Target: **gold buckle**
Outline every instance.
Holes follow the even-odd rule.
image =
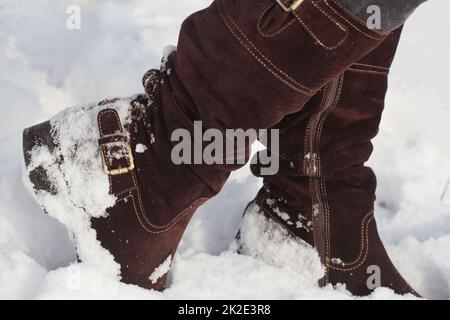
[[[296,10],[301,4],[304,0],[294,0],[291,5],[287,6],[281,1],[283,0],[276,0],[279,5],[281,6],[284,11],[288,12],[292,12]]]
[[[115,176],[125,174],[130,172],[134,170],[135,169],[134,158],[133,156],[131,147],[128,145],[126,145],[127,151],[127,155],[130,165],[126,168],[122,168],[120,167],[116,169],[109,169],[109,168],[106,161],[104,153],[102,151],[103,167],[104,171],[106,175],[113,176]]]

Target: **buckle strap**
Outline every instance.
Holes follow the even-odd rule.
[[[111,176],[121,175],[132,172],[135,168],[133,153],[127,137],[125,136],[121,122],[117,111],[110,109],[105,109],[98,113],[98,123],[100,136],[99,143],[101,150],[104,171],[106,175]]]
[[[293,12],[301,5],[304,0],[294,0],[289,4],[285,4],[286,1],[284,0],[276,0],[276,1],[281,7],[284,11],[289,12]]]
[[[102,137],[98,140],[98,144],[101,146],[109,144],[119,143],[121,143],[119,142],[128,143],[128,139],[125,135],[121,134],[115,134],[111,135],[106,135]]]

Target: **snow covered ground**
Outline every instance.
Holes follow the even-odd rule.
[[[75,0],[66,1],[38,0],[0,0],[0,221],[0,299],[30,298],[35,299],[95,298],[180,299],[250,298],[290,299],[354,299],[345,289],[318,288],[312,280],[314,271],[307,268],[299,271],[237,255],[228,249],[237,229],[246,203],[253,198],[260,184],[246,169],[236,172],[220,195],[201,208],[187,232],[177,255],[169,289],[161,294],[122,284],[89,265],[76,263],[74,248],[65,228],[56,221],[43,214],[22,183],[21,134],[23,128],[44,120],[68,106],[94,101],[109,96],[127,96],[141,91],[140,78],[147,69],[158,65],[163,47],[176,42],[179,25],[188,14],[209,4],[210,0],[133,0],[129,1]],[[427,298],[450,299],[450,135],[450,95],[447,77],[450,67],[447,57],[450,53],[450,26],[447,22],[450,6],[449,0],[429,0],[408,23],[392,72],[391,83],[384,120],[371,163],[379,175],[377,215],[382,236],[396,265],[415,288]],[[70,31],[66,27],[66,9],[69,4],[78,4],[82,10],[82,29]],[[402,298],[385,289],[379,289],[369,298],[378,299]]]

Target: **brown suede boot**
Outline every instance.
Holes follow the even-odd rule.
[[[382,43],[388,35],[367,29],[365,25],[333,0],[276,1],[272,0],[216,0],[210,7],[191,16],[183,23],[177,50],[169,56],[161,73],[152,70],[143,78],[147,94],[125,99],[113,99],[65,111],[48,122],[24,131],[24,149],[27,171],[39,202],[47,212],[67,225],[74,234],[80,259],[94,263],[109,272],[120,273],[123,281],[147,288],[162,289],[174,253],[189,221],[198,206],[219,192],[231,172],[241,165],[174,164],[170,156],[174,146],[171,136],[175,129],[184,128],[194,135],[194,120],[202,120],[205,129],[268,129],[288,115],[299,111],[316,92],[355,62]]]
[[[258,208],[249,209],[248,214],[264,214],[284,227],[292,237],[298,238],[315,247],[325,268],[325,276],[319,284],[345,284],[349,291],[357,295],[368,295],[378,286],[391,288],[398,294],[416,293],[399,274],[389,258],[378,234],[374,213],[376,179],[372,170],[364,165],[371,155],[373,147],[370,140],[376,136],[381,118],[387,86],[387,77],[397,46],[401,30],[397,30],[376,50],[352,66],[344,73],[331,82],[309,102],[302,112],[286,117],[277,127],[281,131],[280,145],[281,169],[278,175],[264,178],[264,185],[254,201]],[[252,254],[252,244],[245,241],[246,234],[240,234],[241,252]],[[252,168],[257,173],[258,165]],[[247,233],[248,229],[240,232]]]

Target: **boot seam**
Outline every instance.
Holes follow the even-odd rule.
[[[323,43],[323,42],[311,29],[300,17],[296,12],[293,12],[294,15],[299,22],[305,29],[312,38],[322,47],[327,50],[333,51],[342,45],[348,37],[348,29],[345,28],[340,24],[315,2],[311,0],[311,2],[315,8],[319,10],[322,14],[334,23],[339,29],[345,33],[345,35],[336,45],[332,46],[328,46]]]
[[[319,125],[317,134],[316,138],[317,148],[319,151],[317,156],[318,166],[318,177],[322,176],[322,171],[320,145],[322,135],[324,127],[329,115],[333,112],[336,108],[341,98],[342,92],[344,85],[345,77],[345,73],[344,73],[340,75],[339,86],[338,90],[336,93],[335,101],[328,111],[325,114],[323,119]]]
[[[138,201],[136,201],[135,195],[131,192],[127,197],[122,198],[115,203],[117,203],[124,200],[129,198],[132,199],[134,212],[137,218],[139,223],[145,231],[151,234],[162,234],[167,232],[173,229],[178,223],[181,219],[185,217],[190,210],[200,206],[205,200],[201,198],[195,201],[191,206],[187,208],[181,213],[169,224],[161,230],[152,230],[158,227],[149,222],[147,216],[146,218],[146,213],[142,206],[140,202],[139,192],[138,190],[134,190],[138,195]],[[138,210],[137,202],[138,202],[140,210]],[[145,221],[148,225],[146,227]]]
[[[270,10],[273,5],[274,7],[274,3],[270,3],[268,7],[263,11],[258,20],[257,28],[260,35],[266,38],[271,38],[276,36],[282,33],[291,26],[292,26],[295,21],[296,20],[292,20],[286,24],[278,30],[271,33],[267,33],[262,30],[262,20],[265,14]]]
[[[268,71],[274,76],[288,87],[304,95],[310,96],[313,94],[313,90],[299,83],[273,63],[268,57],[263,54],[239,27],[231,16],[226,7],[227,0],[221,0],[223,12],[219,7],[219,12],[221,16],[223,21],[231,33],[240,44]],[[248,45],[246,45],[241,37],[233,30],[233,26],[240,35],[244,38]],[[259,54],[261,58],[256,55]],[[285,79],[281,76],[282,74],[285,78]],[[232,25],[227,21],[229,20]],[[262,61],[263,58],[266,62]],[[271,69],[274,68],[275,70]]]
[[[388,74],[388,72],[375,71],[371,70],[364,70],[358,69],[351,67],[346,71],[357,73],[366,74],[378,75],[385,76],[389,75]]]
[[[369,231],[370,223],[374,222],[374,211],[369,212],[363,219],[360,226],[361,230],[361,237],[362,235],[360,246],[360,251],[358,257],[354,261],[346,263],[347,262],[343,262],[344,266],[349,266],[347,267],[339,267],[332,265],[331,261],[327,262],[329,268],[334,270],[346,272],[355,270],[359,268],[364,264],[367,259],[369,252]],[[354,267],[349,267],[354,265]]]
[[[130,188],[116,192],[113,191],[113,185],[114,183],[111,176],[108,176],[109,182],[109,193],[116,196],[116,204],[125,199],[131,197],[133,198],[133,206],[139,222],[144,229],[150,233],[155,234],[163,233],[172,230],[178,223],[178,222],[186,216],[192,208],[206,201],[206,198],[200,198],[193,202],[193,204],[175,216],[170,222],[163,226],[159,226],[151,222],[151,216],[145,209],[142,200],[142,193],[136,175],[136,171],[133,171],[126,174],[131,177],[133,186]],[[116,124],[121,132],[123,132],[123,127],[119,117],[116,111],[112,109],[104,109],[98,113],[97,119],[100,135],[104,136],[103,125],[101,120],[103,114],[112,114],[116,120]],[[101,146],[101,151],[106,160],[106,156],[104,146]],[[141,216],[148,225],[150,228],[146,227],[142,221]],[[130,192],[129,197],[122,197],[126,192]],[[126,159],[127,163],[130,164],[129,159]],[[134,191],[137,196],[137,201],[135,198]],[[140,210],[137,210],[137,203],[138,205]]]
[[[353,66],[359,66],[371,68],[387,71],[385,72],[389,72],[390,68],[376,65],[364,63],[362,63],[356,62],[358,63],[354,63]]]
[[[380,40],[385,36],[390,33],[388,32],[384,33],[378,32],[372,30],[371,32],[375,33],[375,35],[372,35],[367,32],[363,31],[353,23],[347,18],[336,10],[336,9],[332,7],[328,1],[332,2],[342,10],[350,16],[355,19],[360,19],[356,17],[349,10],[345,8],[344,8],[341,4],[334,0],[323,0],[324,3],[338,16],[350,26],[359,33],[371,39],[376,40]],[[363,23],[362,20],[361,23]]]

